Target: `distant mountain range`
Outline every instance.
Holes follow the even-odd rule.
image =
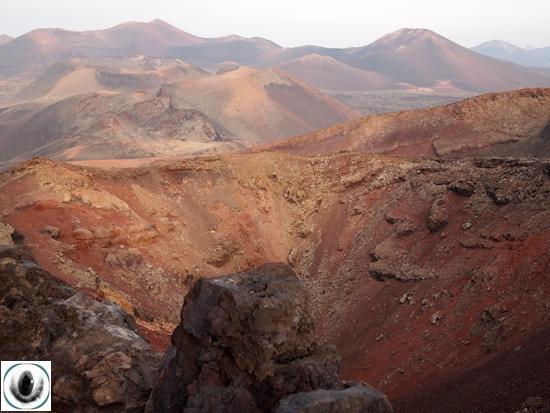
[[[229,61],[244,65],[260,67],[277,66],[298,78],[322,89],[343,90],[376,90],[402,88],[410,89],[427,88],[442,92],[466,91],[471,92],[499,91],[530,86],[548,86],[550,79],[547,75],[469,50],[432,31],[424,29],[402,29],[387,35],[364,47],[338,49],[308,46],[284,48],[262,38],[245,39],[241,38],[226,42],[209,42],[177,47],[170,50],[169,55],[205,67]]]
[[[473,48],[474,51],[496,58],[509,61],[523,66],[530,67],[550,68],[550,47],[536,48],[522,48],[510,43],[500,40],[493,40],[481,44]]]
[[[340,49],[309,46],[286,48],[264,38],[246,38],[235,35],[210,39],[194,36],[158,19],[147,23],[127,22],[105,30],[78,32],[56,29],[37,29],[12,40],[6,39],[0,40],[0,75],[9,76],[33,73],[57,62],[66,62],[76,58],[99,58],[109,56],[129,57],[142,54],[153,57],[173,57],[213,70],[228,63],[259,68],[278,67],[298,79],[322,89],[341,90],[429,89],[446,93],[464,91],[473,93],[506,90],[524,87],[550,86],[550,76],[545,72],[531,69],[501,60],[510,54],[544,55],[544,50],[503,52],[508,48],[489,46],[469,50],[429,30],[423,29],[403,29],[387,35],[366,46]],[[493,57],[486,56],[496,49],[503,51],[500,55]]]
[[[79,32],[56,29],[37,29],[14,39],[1,37],[0,54],[0,166],[37,156],[66,160],[171,157],[223,152],[273,142],[359,118],[361,114],[321,90],[360,93],[370,92],[464,97],[474,94],[530,87],[550,86],[550,71],[529,68],[471,51],[427,29],[403,29],[384,36],[368,46],[342,49],[313,46],[286,48],[264,38],[246,38],[235,35],[216,38],[202,38],[185,32],[159,19],[147,23],[127,22],[105,30]]]

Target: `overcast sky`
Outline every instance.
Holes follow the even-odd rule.
[[[379,0],[375,1],[359,0],[88,0],[0,0],[0,33],[16,36],[38,27],[59,27],[72,30],[106,28],[124,21],[148,21],[159,18],[195,35],[210,37],[232,34],[266,37],[284,46],[311,44],[333,47],[359,46],[369,43],[384,34],[404,27],[429,28],[465,46],[473,46],[487,40],[498,39],[506,40],[521,46],[550,46],[550,0]]]

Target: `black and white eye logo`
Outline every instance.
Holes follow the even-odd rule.
[[[45,368],[38,364],[32,363],[18,363],[11,366],[5,373],[3,380],[3,393],[5,401],[13,408],[19,410],[37,410],[44,406],[45,403],[49,401],[50,395],[50,377]]]

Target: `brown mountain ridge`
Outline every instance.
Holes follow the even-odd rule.
[[[441,107],[369,116],[350,122],[272,144],[262,150],[280,151],[309,156],[348,150],[405,157],[452,157],[480,155],[485,156],[517,156],[550,157],[550,89],[524,89],[509,92],[481,95]]]
[[[194,36],[160,20],[155,20],[147,23],[127,22],[108,29],[83,32],[75,32],[58,29],[40,29],[27,33],[0,46],[0,74],[9,76],[33,73],[55,62],[65,62],[74,58],[96,58],[108,56],[132,56],[143,54],[154,57],[176,57],[206,68],[215,67],[227,61],[232,61],[242,65],[263,68],[285,65],[300,80],[317,86],[352,90],[388,88],[430,88],[440,92],[493,92],[525,87],[541,87],[550,86],[550,77],[546,73],[480,54],[459,45],[432,31],[425,29],[402,29],[389,34],[366,46],[340,49],[315,46],[305,46],[290,48],[281,47],[270,40],[256,37],[246,38],[234,35],[210,39]],[[304,63],[301,59],[309,55],[321,55],[335,60],[342,64],[331,63],[333,72],[327,69],[327,62],[312,61],[311,56]],[[350,78],[345,82],[339,82],[343,70]]]
[[[10,106],[0,112],[0,161],[14,163],[37,155],[64,160],[130,158],[173,157],[233,150],[315,130],[319,128],[355,118],[358,114],[341,103],[275,69],[260,70],[244,68],[219,75],[210,75],[204,72],[176,73],[185,80],[161,85],[161,89],[129,91],[116,86],[129,75],[102,71],[92,68],[85,68],[72,71],[47,84],[42,92],[54,100],[53,105],[43,98],[33,101]],[[72,93],[85,92],[87,87],[93,92],[71,96]],[[63,93],[70,96],[61,100]],[[136,75],[137,82],[144,78]]]

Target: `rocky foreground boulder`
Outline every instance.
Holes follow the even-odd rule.
[[[22,247],[13,245],[0,245],[0,360],[52,360],[52,376],[53,410],[59,412],[138,412],[143,410],[157,373],[161,355],[152,351],[149,345],[138,333],[133,325],[132,318],[115,304],[97,301],[58,280],[40,268]]]
[[[181,322],[172,335],[172,346],[165,355],[159,377],[154,387],[146,408],[146,412],[187,412],[253,413],[264,412],[291,413],[355,412],[374,413],[391,412],[392,408],[383,394],[364,384],[342,382],[339,378],[339,358],[332,349],[317,341],[311,316],[309,312],[307,291],[289,266],[282,264],[270,264],[249,272],[223,277],[198,280],[186,297],[181,314]]]
[[[368,385],[342,382],[339,378],[339,358],[332,349],[316,340],[306,290],[289,266],[281,264],[267,265],[251,272],[197,281],[185,299],[180,324],[173,333],[172,343],[163,360],[138,333],[131,317],[115,304],[94,299],[58,280],[38,266],[24,247],[13,244],[0,246],[0,360],[52,360],[53,411],[116,412],[256,413],[261,412],[292,413],[350,412],[384,413],[393,411],[385,396]]]

